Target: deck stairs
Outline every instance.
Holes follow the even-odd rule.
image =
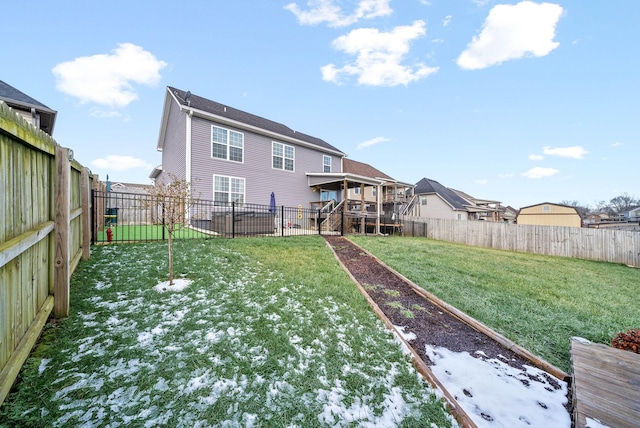
[[[418,198],[418,196],[414,195],[409,202],[405,205],[400,214],[402,216],[410,215],[412,213]]]
[[[339,230],[342,219],[342,212],[344,205],[344,200],[336,205],[333,202],[333,205],[327,204],[321,211],[325,209],[325,207],[333,207],[321,224],[322,231],[332,231]]]

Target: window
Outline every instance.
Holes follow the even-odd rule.
[[[377,196],[377,187],[375,186],[373,187],[372,188],[372,196],[375,197]]]
[[[361,189],[360,187],[356,187],[355,189],[354,187],[354,194],[356,195],[360,195],[361,193]]]
[[[462,218],[462,216],[459,212],[457,215],[457,220],[461,220]]]
[[[245,199],[245,179],[242,178],[214,175],[214,203],[217,205],[226,205],[232,202],[239,203],[244,203]]]
[[[326,173],[330,173],[331,171],[331,157],[326,155],[324,155],[323,158],[323,172]]]
[[[543,212],[550,212],[550,206],[548,205],[543,205]]]
[[[243,158],[244,134],[223,128],[212,126],[212,142],[211,157],[239,162],[243,162]]]
[[[286,145],[280,143],[272,142],[272,167],[275,169],[280,169],[288,171],[294,171],[294,147]]]
[[[427,196],[420,196],[420,199],[421,205],[427,205]]]

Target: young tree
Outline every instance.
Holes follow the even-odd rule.
[[[192,194],[190,183],[170,173],[168,183],[162,180],[157,181],[153,187],[149,192],[149,198],[147,201],[147,208],[151,208],[157,212],[168,235],[168,250],[169,286],[174,285],[173,253],[173,240],[175,232],[184,227],[188,219],[190,208],[195,204],[195,199]]]

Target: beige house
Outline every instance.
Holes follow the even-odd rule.
[[[517,224],[543,225],[552,226],[582,227],[582,218],[575,207],[545,202],[540,204],[533,205],[521,208],[516,219]]]
[[[439,218],[463,220],[502,221],[500,214],[501,202],[492,200],[475,198],[461,191],[449,188],[434,180],[424,178],[416,184],[414,191],[416,196],[416,200],[411,209],[411,215],[419,217],[432,218]]]

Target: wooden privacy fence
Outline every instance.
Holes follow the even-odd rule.
[[[439,240],[489,248],[602,261],[624,264],[640,268],[640,232],[571,227],[511,224],[494,222],[428,218],[404,217],[403,234],[409,236],[422,236]]]
[[[69,313],[69,277],[82,257],[88,260],[90,253],[90,190],[93,178],[87,169],[71,159],[73,154],[69,149],[61,147],[47,134],[31,126],[4,103],[0,103],[0,405],[3,402],[52,311],[55,317],[66,317]]]

